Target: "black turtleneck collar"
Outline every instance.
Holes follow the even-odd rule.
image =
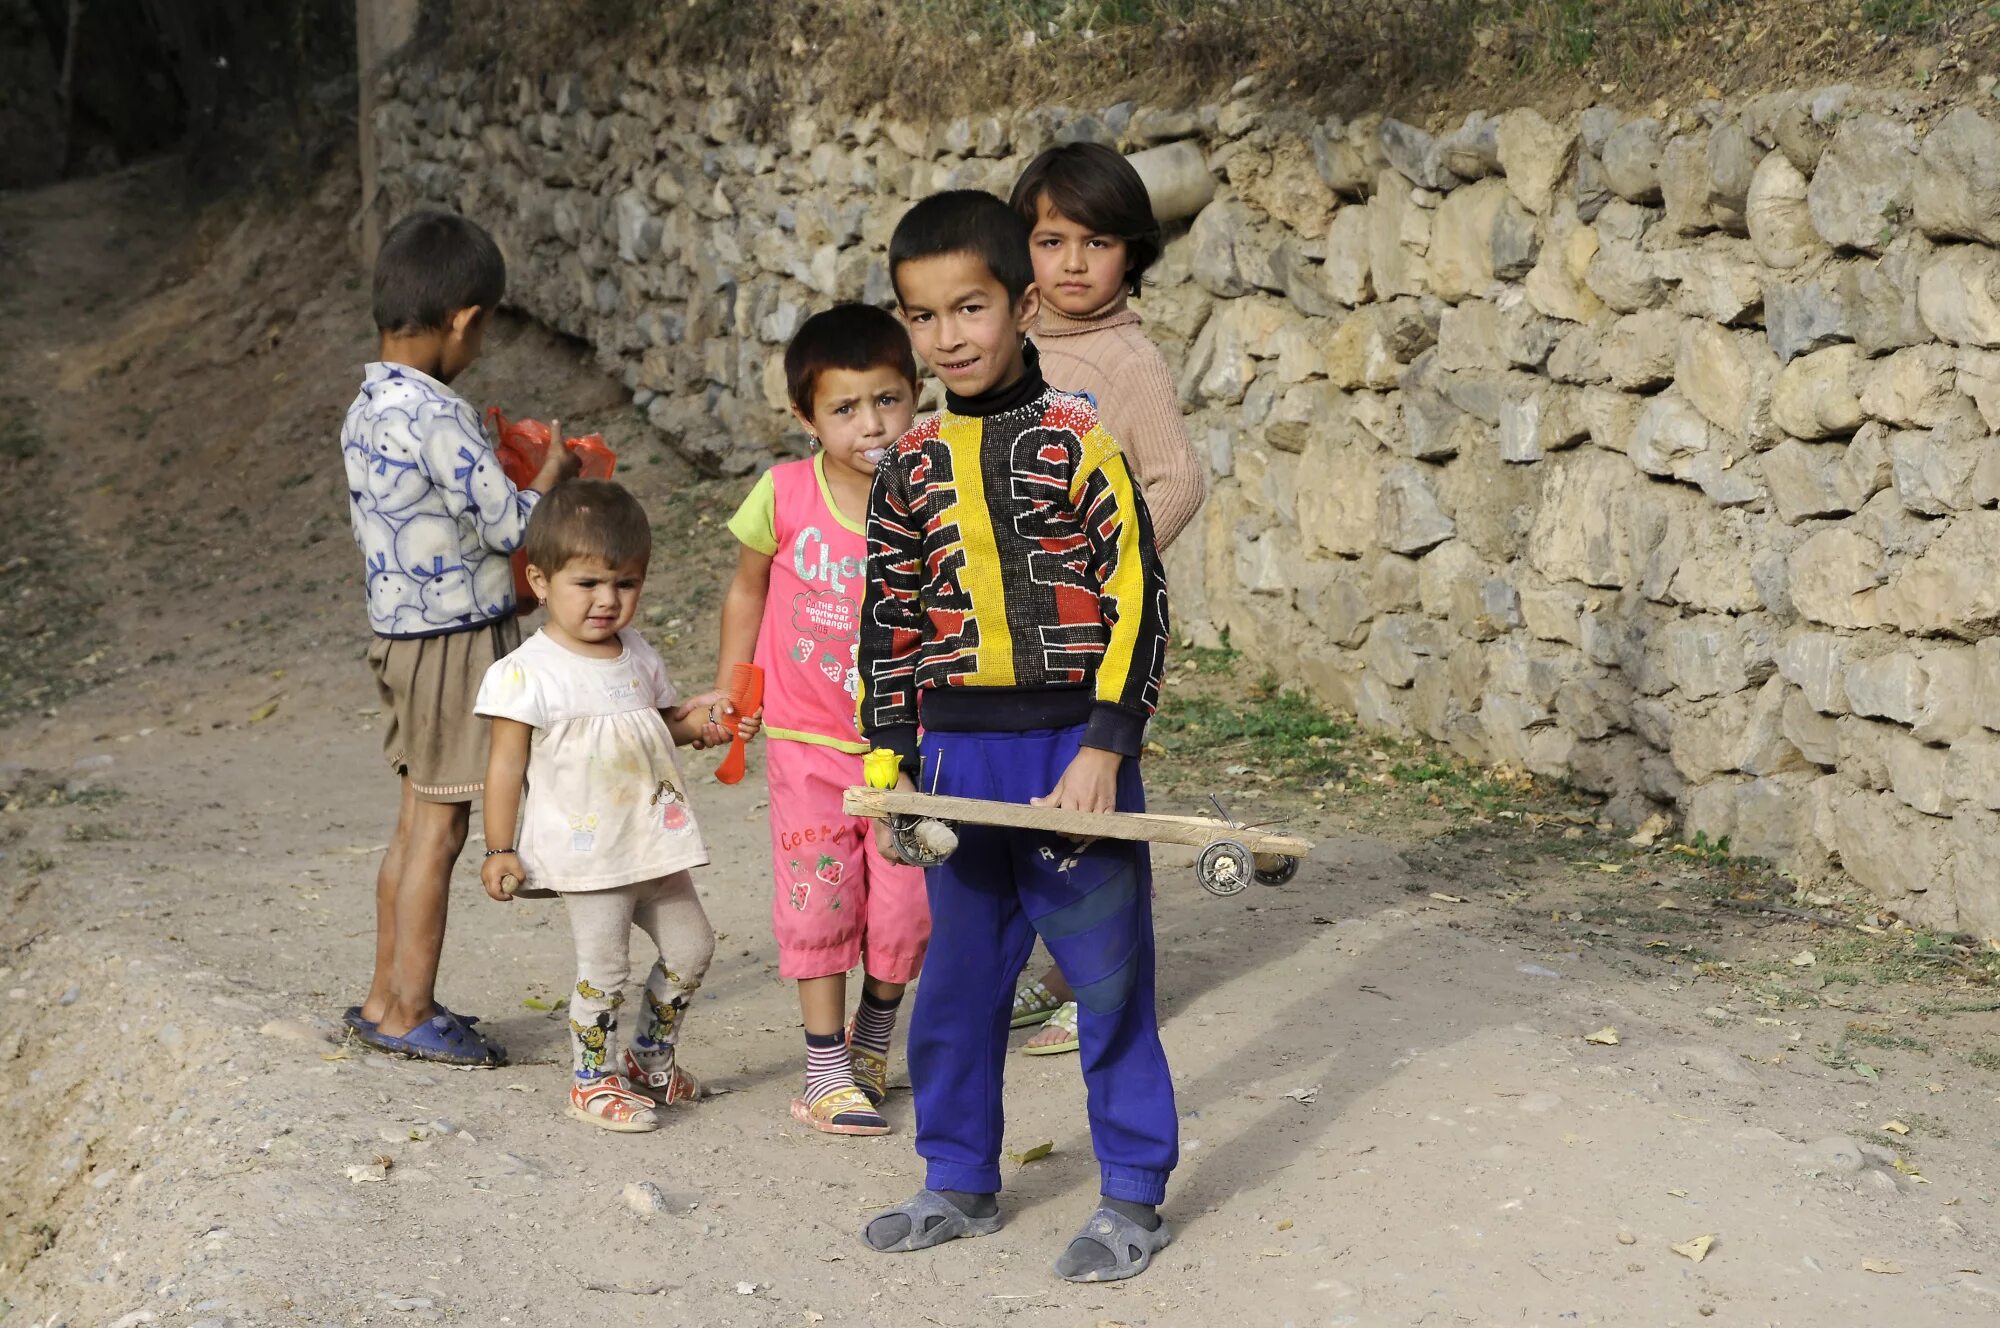
[[[1032,341],[1025,341],[1022,353],[1024,375],[1011,385],[995,389],[970,397],[963,397],[946,390],[946,409],[955,414],[976,417],[992,416],[1022,407],[1037,398],[1047,388],[1039,364],[1039,355]]]

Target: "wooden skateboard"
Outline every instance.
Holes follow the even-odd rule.
[[[935,865],[947,855],[930,850],[916,829],[922,820],[1043,831],[1081,839],[1103,838],[1193,846],[1202,850],[1195,866],[1200,885],[1216,896],[1235,895],[1254,878],[1265,885],[1282,885],[1295,875],[1301,858],[1314,848],[1311,840],[1266,829],[1239,826],[1218,818],[1151,813],[1097,813],[1045,808],[999,801],[951,797],[905,790],[853,787],[844,792],[846,814],[890,821],[901,856],[920,865]]]

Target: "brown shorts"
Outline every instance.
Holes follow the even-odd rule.
[[[413,793],[422,800],[443,803],[468,802],[483,789],[488,749],[488,724],[473,713],[477,692],[489,666],[518,647],[522,634],[512,616],[460,632],[417,639],[377,638],[366,655],[382,698],[386,721],[383,750],[391,768],[409,780]]]

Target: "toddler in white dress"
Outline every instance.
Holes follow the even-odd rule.
[[[728,738],[713,716],[717,693],[681,702],[658,654],[630,627],[647,570],[652,537],[643,509],[625,489],[609,481],[577,481],[557,488],[535,508],[524,539],[529,582],[549,612],[544,629],[490,667],[479,690],[475,711],[493,721],[483,814],[488,847],[481,878],[490,897],[506,902],[518,893],[557,893],[568,908],[577,955],[578,980],[568,1002],[573,1054],[570,1114],[611,1131],[634,1132],[659,1128],[655,1108],[699,1097],[700,1083],[677,1059],[678,1037],[689,1000],[706,972],[715,940],[688,871],[709,861],[675,753],[676,745],[706,746]],[[630,973],[629,937],[635,923],[652,938],[660,954],[644,985],[645,1009],[629,1046],[618,1046],[618,1019]],[[758,721],[746,716],[743,729],[753,735]]]

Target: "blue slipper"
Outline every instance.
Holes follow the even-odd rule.
[[[400,1037],[382,1033],[378,1027],[355,1030],[357,1038],[366,1045],[388,1053],[440,1064],[486,1068],[498,1067],[507,1064],[506,1052],[451,1016],[440,1013]]]
[[[342,1019],[344,1024],[358,1034],[370,1034],[374,1032],[375,1023],[364,1018],[361,1013],[362,1006],[349,1006],[343,1013]],[[460,1014],[450,1010],[440,1002],[433,1002],[436,1013],[456,1020],[467,1028],[475,1027],[480,1021],[480,1017]]]

